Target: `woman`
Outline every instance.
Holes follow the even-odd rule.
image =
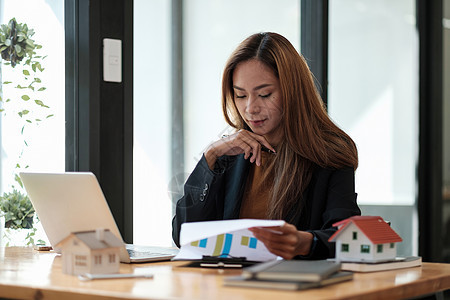
[[[183,197],[178,201],[173,222],[173,239],[178,246],[181,223],[187,222],[243,218],[282,219],[287,222],[284,226],[275,228],[251,228],[252,232],[272,253],[287,259],[298,258],[321,259],[335,256],[334,244],[329,244],[328,239],[336,230],[331,224],[360,213],[354,188],[354,173],[358,165],[357,150],[353,140],[330,120],[314,84],[312,75],[305,61],[285,37],[275,33],[259,33],[246,38],[232,54],[225,67],[222,82],[222,107],[226,122],[237,130],[234,134],[222,138],[209,146],[185,184]]]

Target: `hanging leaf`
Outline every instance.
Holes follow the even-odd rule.
[[[51,114],[46,117],[47,119],[54,116],[54,114]]]
[[[42,91],[46,90],[46,87],[42,87],[38,89],[38,91]]]
[[[24,115],[26,115],[30,112],[27,110],[23,110],[20,112],[18,112],[19,116],[22,117]]]
[[[35,100],[35,103],[40,106],[43,107],[48,108],[50,107],[46,105],[40,100]]]
[[[21,98],[25,101],[31,100],[29,99],[31,98],[27,95],[23,95]]]
[[[31,75],[30,74],[28,70],[23,70],[23,74],[27,76]]]

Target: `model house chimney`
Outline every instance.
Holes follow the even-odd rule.
[[[96,236],[97,240],[102,241],[106,240],[105,239],[105,230],[102,228],[97,228],[96,231]]]

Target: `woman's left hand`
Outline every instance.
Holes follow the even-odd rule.
[[[298,231],[294,225],[286,223],[282,226],[270,227],[255,227],[248,229],[253,233],[255,237],[263,243],[270,252],[285,259],[291,259],[298,255],[309,255],[310,250],[313,239],[313,235],[311,233],[303,231]]]

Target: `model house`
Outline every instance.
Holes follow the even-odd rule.
[[[338,231],[330,237],[329,242],[336,242],[336,260],[345,261],[354,261],[377,262],[393,260],[396,256],[396,243],[401,242],[402,238],[379,216],[354,216],[332,225],[338,227]]]
[[[93,231],[74,232],[56,245],[56,247],[61,249],[63,262],[63,272],[67,274],[78,275],[86,273],[98,274],[105,273],[118,273],[120,263],[119,254],[120,248],[124,243],[108,230],[100,229]]]

